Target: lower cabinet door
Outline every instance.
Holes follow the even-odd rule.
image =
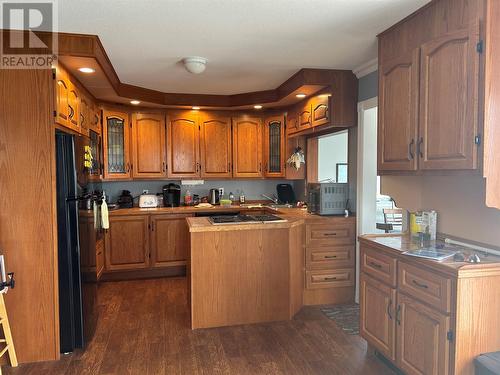
[[[149,215],[132,215],[130,216],[114,216],[110,217],[110,227],[107,231],[105,237],[105,271],[143,269],[149,267]]]
[[[403,294],[398,293],[398,318],[397,316],[398,328],[397,344],[398,359],[397,364],[407,375],[445,375],[449,373],[449,364],[450,346],[447,336],[450,325],[450,319],[449,317],[422,304]]]
[[[152,262],[152,267],[161,267],[185,265],[188,255],[188,251],[190,244],[190,240],[188,228],[185,218],[191,215],[174,215],[168,214],[166,215],[152,215],[151,220],[151,230],[152,252],[151,260]]]
[[[361,274],[360,283],[360,333],[363,338],[378,351],[389,359],[395,361],[395,316],[396,290],[371,278],[365,274]]]

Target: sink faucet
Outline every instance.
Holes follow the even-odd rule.
[[[274,204],[278,204],[278,199],[274,194],[272,198],[268,196],[265,194],[261,194],[261,196],[262,196],[273,202]]]

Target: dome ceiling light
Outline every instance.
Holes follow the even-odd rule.
[[[193,74],[200,74],[204,72],[206,68],[206,65],[208,60],[206,58],[195,56],[191,56],[193,57],[186,57],[182,59],[183,64],[187,71]]]

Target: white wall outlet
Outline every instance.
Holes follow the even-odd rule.
[[[149,194],[149,190],[148,189],[144,189],[142,192],[142,194]]]
[[[223,197],[224,195],[224,188],[222,187],[220,188],[219,189],[219,197]]]

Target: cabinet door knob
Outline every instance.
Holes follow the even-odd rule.
[[[401,323],[401,316],[400,318],[401,310],[401,306],[399,305],[397,306],[396,315],[396,321],[399,326]]]
[[[392,299],[390,299],[387,308],[387,313],[390,320],[393,320],[393,317],[391,313],[392,301]]]
[[[409,144],[409,151],[408,149],[410,160],[413,160],[414,158],[414,156],[413,147],[415,143],[414,139],[413,138]]]
[[[421,159],[424,155],[423,154],[422,147],[424,140],[422,136],[419,140],[418,144],[417,145],[417,151]]]

